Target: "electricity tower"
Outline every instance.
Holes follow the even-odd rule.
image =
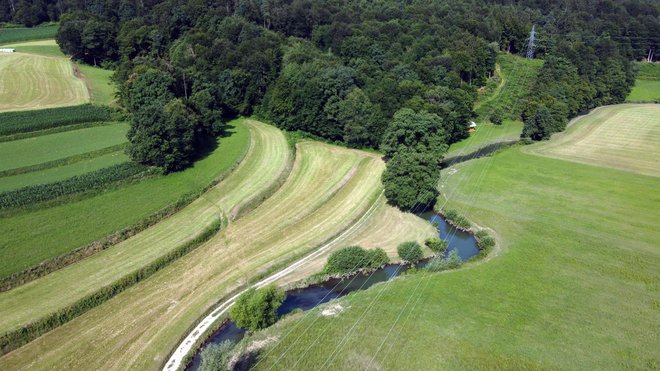
[[[527,49],[526,58],[529,59],[533,59],[534,57],[535,37],[536,32],[535,31],[535,25],[533,25],[530,35]]]

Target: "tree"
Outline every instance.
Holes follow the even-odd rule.
[[[253,288],[249,289],[238,298],[229,313],[230,319],[236,323],[238,327],[251,331],[263,329],[277,322],[278,318],[277,311],[284,300],[286,293],[272,284],[257,290]]]
[[[376,269],[390,261],[384,250],[378,248],[370,250],[366,250],[359,246],[348,246],[333,252],[329,257],[324,269],[324,273],[329,274],[342,274],[351,273],[363,269]]]
[[[379,107],[371,102],[368,96],[359,88],[355,88],[348,93],[344,99],[335,96],[325,105],[325,111],[331,118],[339,123],[343,128],[342,140],[350,146],[359,147],[374,147],[379,143],[382,135],[381,129],[383,119]]]
[[[410,210],[427,207],[433,204],[439,193],[437,189],[438,183],[440,179],[440,160],[435,154],[429,154],[406,151],[397,154],[388,161],[386,169],[382,176],[382,182],[384,187],[384,191],[389,203],[403,210]]]
[[[496,125],[502,125],[503,121],[503,117],[502,113],[499,109],[495,109],[491,114],[489,118],[490,122]]]
[[[408,241],[398,245],[397,250],[399,256],[402,260],[406,262],[413,263],[420,261],[424,256],[420,245],[415,241]]]
[[[141,73],[134,73],[131,77],[123,86],[121,93],[122,102],[131,112],[136,112],[147,106],[163,106],[174,98],[174,94],[172,91],[172,87],[174,80],[170,75],[162,71],[151,68]]]
[[[175,99],[163,106],[153,104],[139,109],[133,116],[131,126],[127,135],[129,142],[126,153],[135,161],[146,165],[161,167],[166,172],[181,170],[189,164],[195,153],[195,144],[197,135],[195,114],[179,99]]]
[[[395,113],[393,121],[388,128],[384,136],[381,148],[387,157],[392,158],[398,153],[412,151],[431,155],[441,159],[448,149],[447,141],[447,137],[443,128],[442,121],[438,115],[430,113],[424,111],[416,112],[408,108],[404,108]]]

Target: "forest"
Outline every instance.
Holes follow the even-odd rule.
[[[3,0],[0,4],[0,21],[31,26],[56,20],[60,25],[56,40],[64,52],[85,63],[104,66],[115,70],[114,80],[119,88],[119,104],[132,115],[127,152],[135,162],[162,167],[165,172],[176,171],[190,165],[213,137],[222,132],[228,119],[251,114],[288,131],[303,131],[319,138],[353,147],[380,149],[389,163],[382,179],[389,202],[405,210],[431,204],[437,196],[440,162],[449,145],[467,137],[477,92],[494,72],[497,53],[526,54],[530,30],[535,26],[537,38],[533,56],[545,61],[522,106],[523,138],[540,141],[565,128],[568,119],[599,105],[623,102],[634,82],[635,72],[632,61],[646,58],[649,50],[658,48],[660,4],[652,0],[600,0],[564,1],[557,5],[542,0],[380,1],[352,0],[93,0]]]

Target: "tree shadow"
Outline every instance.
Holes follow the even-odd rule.
[[[194,163],[207,157],[216,150],[219,146],[218,139],[226,138],[236,133],[236,127],[229,124],[225,124],[216,136],[207,136],[201,139],[198,143],[196,154],[191,158],[191,162],[194,166]]]

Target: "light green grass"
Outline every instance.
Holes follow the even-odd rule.
[[[46,108],[81,104],[89,101],[89,94],[84,82],[75,76],[71,63],[68,59],[59,57],[49,57],[40,55],[23,53],[0,53],[0,112]]]
[[[61,51],[55,40],[48,39],[46,40],[28,41],[24,42],[2,45],[2,48],[14,48],[19,53],[24,53],[55,57],[66,57]]]
[[[0,171],[2,171],[35,165],[45,162],[57,160],[116,145],[127,142],[126,135],[129,125],[125,123],[115,123],[113,124],[80,129],[47,135],[0,143]]]
[[[660,350],[657,346],[660,303],[660,247],[658,178],[602,167],[586,165],[524,153],[518,148],[512,148],[494,156],[464,163],[443,175],[446,190],[456,190],[448,204],[477,223],[496,230],[500,249],[490,258],[457,271],[436,274],[404,277],[339,300],[345,311],[337,316],[321,316],[322,307],[288,320],[258,335],[256,339],[275,338],[263,352],[257,369],[393,369],[652,369],[660,365]],[[651,155],[658,156],[658,146]]]
[[[231,136],[220,139],[218,148],[206,157],[196,162],[193,167],[180,172],[148,179],[78,201],[49,208],[22,213],[6,218],[0,224],[0,233],[3,237],[0,243],[0,260],[4,261],[0,269],[0,277],[4,277],[97,240],[121,229],[136,223],[157,211],[175,202],[185,195],[202,189],[235,163],[245,151],[249,143],[249,136],[247,128],[238,122]]]
[[[648,104],[624,104],[598,108],[588,115],[579,118],[564,132],[555,135],[552,141],[541,143],[535,146],[531,146],[526,150],[544,155],[584,163],[606,166],[653,176],[660,176],[660,165],[658,149],[660,141],[660,105]]]
[[[4,192],[17,189],[23,187],[50,183],[60,181],[72,177],[128,161],[128,156],[122,151],[115,152],[70,164],[33,172],[11,176],[0,177],[0,192]]]
[[[27,28],[22,27],[10,28],[0,28],[0,45],[14,42],[32,40],[50,39],[54,38],[57,32],[59,25],[50,25],[46,26]]]
[[[494,125],[488,122],[479,123],[476,131],[471,133],[469,137],[461,141],[451,145],[445,157],[451,161],[451,157],[471,154],[490,144],[502,142],[514,141],[519,139],[523,126],[523,122],[516,120],[511,120],[505,119],[502,125]]]
[[[116,89],[114,83],[112,83],[111,79],[113,71],[100,68],[84,64],[76,64],[82,73],[82,77],[86,83],[90,93],[92,103],[103,105],[112,105],[115,100]]]
[[[660,103],[660,63],[653,63],[639,62],[635,64],[638,69],[637,78],[634,86],[626,101],[631,102],[653,102]]]
[[[278,191],[256,209],[233,223],[206,244],[147,279],[96,308],[3,357],[0,362],[10,369],[21,367],[35,361],[31,366],[39,368],[154,369],[161,367],[169,352],[190,327],[214,302],[246,282],[253,282],[255,276],[310,250],[344,230],[362,216],[382,191],[378,180],[385,166],[379,158],[362,152],[314,142],[299,143],[295,164],[287,180]],[[270,167],[273,161],[271,155],[262,159]]]
[[[521,100],[525,98],[529,93],[530,88],[534,81],[543,63],[543,60],[529,60],[515,55],[502,53],[498,55],[496,72],[494,78],[490,80],[481,92],[475,105],[475,110],[479,116],[478,122],[488,121],[491,113],[496,110],[500,110],[504,116],[510,119],[518,119],[522,108]]]

